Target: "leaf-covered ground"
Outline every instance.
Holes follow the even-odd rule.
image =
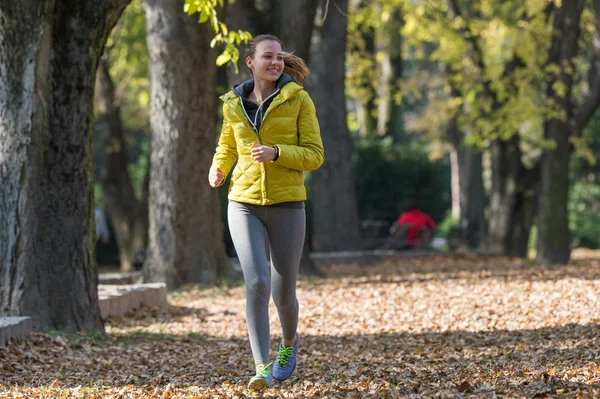
[[[576,259],[567,267],[543,266],[526,261],[501,258],[432,256],[423,258],[390,258],[378,262],[322,266],[328,278],[301,279],[297,289],[302,312],[299,329],[302,336],[298,368],[293,378],[258,395],[245,389],[254,368],[245,330],[243,286],[200,289],[193,287],[170,293],[170,313],[164,314],[155,309],[143,309],[123,319],[109,321],[106,336],[92,335],[36,334],[0,350],[0,396],[9,398],[48,397],[77,398],[237,398],[256,397],[295,398],[546,397],[586,398],[600,395],[600,259]],[[272,305],[272,349],[278,344],[280,328]]]

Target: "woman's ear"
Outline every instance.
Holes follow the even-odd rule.
[[[252,59],[249,55],[247,58],[246,56],[246,63],[248,68],[252,70]]]

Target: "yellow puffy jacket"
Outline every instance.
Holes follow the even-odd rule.
[[[223,110],[223,126],[211,168],[220,168],[227,177],[233,165],[237,161],[231,180],[228,198],[238,202],[259,205],[271,205],[279,203],[306,200],[306,190],[304,184],[304,171],[316,170],[324,162],[324,151],[314,104],[306,91],[295,82],[289,82],[282,87],[269,106],[257,133],[251,126],[238,95],[231,91],[220,97],[224,101]],[[267,146],[279,146],[279,158],[274,162],[257,162],[251,155],[252,143],[260,143]]]

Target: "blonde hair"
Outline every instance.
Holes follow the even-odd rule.
[[[303,81],[307,78],[310,72],[308,67],[303,59],[291,53],[283,52],[283,57],[285,66],[283,72],[295,78],[300,85],[303,85]],[[266,34],[259,35],[250,40],[245,51],[245,56],[253,58],[255,54],[258,43],[267,40],[272,40],[277,42],[282,46],[281,40],[274,35]]]

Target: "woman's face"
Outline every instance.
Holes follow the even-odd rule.
[[[246,61],[249,68],[253,71],[254,79],[258,79],[273,82],[277,81],[283,72],[284,64],[281,45],[277,41],[271,40],[263,40],[256,45],[256,50],[253,58],[247,57]]]

